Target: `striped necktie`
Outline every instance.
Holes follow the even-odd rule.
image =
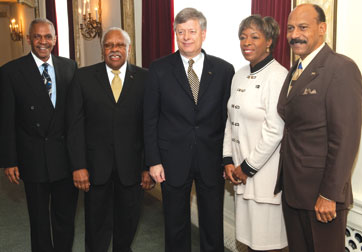
[[[195,104],[197,104],[199,89],[200,83],[198,77],[192,67],[194,63],[194,60],[192,59],[190,59],[188,63],[189,63],[188,71],[187,72],[189,84],[190,85],[194,100]]]
[[[52,94],[52,81],[48,72],[48,68],[49,64],[47,63],[43,63],[42,65],[44,69],[43,70],[42,76],[44,85],[45,85],[47,91],[50,98],[51,98]]]

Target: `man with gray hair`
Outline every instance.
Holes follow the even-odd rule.
[[[78,191],[73,184],[71,171],[65,143],[65,99],[76,69],[76,63],[72,60],[52,55],[51,52],[56,42],[55,28],[49,20],[39,18],[31,22],[27,39],[32,51],[27,55],[8,63],[1,68],[0,75],[0,143],[1,163],[10,182],[17,184],[23,179],[30,221],[31,237],[31,248],[32,252],[47,251],[59,251],[68,252],[72,251],[74,232],[74,220],[77,201]]]
[[[156,182],[161,183],[165,222],[165,251],[170,252],[191,252],[190,193],[193,182],[195,182],[198,207],[201,252],[219,252],[224,250],[223,237],[223,207],[224,185],[222,161],[222,148],[224,131],[227,115],[227,102],[229,97],[231,81],[234,74],[234,69],[232,65],[219,58],[207,54],[202,48],[202,44],[206,36],[206,19],[202,13],[192,8],[186,8],[177,14],[174,25],[179,51],[153,62],[150,67],[149,76],[145,89],[144,114],[144,124],[146,164],[150,167],[150,174]]]
[[[130,38],[126,31],[119,28],[110,28],[104,35],[102,41],[102,49],[105,62],[82,68],[76,72],[72,88],[69,93],[67,112],[68,132],[67,141],[75,186],[81,190],[85,191],[85,244],[87,252],[107,252],[113,234],[113,251],[122,252],[129,252],[139,219],[141,202],[143,195],[143,189],[150,189],[155,185],[144,165],[143,142],[143,104],[144,82],[147,72],[143,69],[128,63],[127,60],[131,44]]]

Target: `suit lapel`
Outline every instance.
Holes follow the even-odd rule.
[[[287,103],[291,101],[294,97],[295,97],[302,92],[301,91],[305,89],[308,84],[319,75],[319,73],[323,67],[324,63],[324,61],[329,53],[333,51],[326,44],[322,49],[314,58],[303,72],[293,86],[288,97],[287,98]],[[291,73],[290,72],[288,76],[289,78]]]
[[[37,96],[48,106],[49,106],[53,107],[47,91],[43,83],[43,81],[38,68],[32,55],[29,53],[24,59],[24,66],[26,66],[19,70],[23,73],[24,77],[24,82],[31,87],[31,89],[35,94]]]
[[[207,54],[203,51],[202,51],[204,54],[204,62],[202,74],[200,82],[200,88],[198,98],[199,102],[206,91],[212,81],[213,77],[213,65],[212,63],[208,58]]]
[[[127,65],[127,66],[125,78],[123,84],[122,90],[119,98],[117,103],[119,104],[123,102],[128,95],[127,95],[130,91],[134,85],[135,72],[132,67],[128,62]]]
[[[56,99],[55,110],[57,110],[57,104],[59,104],[59,105],[63,103],[65,98],[65,89],[63,80],[64,75],[62,73],[61,66],[58,58],[54,56],[52,57],[54,66],[56,81]]]
[[[194,101],[193,95],[187,78],[187,74],[184,67],[179,51],[175,52],[177,53],[174,53],[172,58],[171,59],[171,63],[174,67],[173,72],[177,81],[179,84],[184,90],[191,100]]]
[[[109,83],[108,74],[107,76],[106,66],[104,62],[102,63],[100,63],[97,68],[95,74],[96,79],[98,84],[101,85],[104,90],[110,99],[115,103],[115,101],[111,87],[111,84]]]

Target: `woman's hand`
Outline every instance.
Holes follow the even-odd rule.
[[[233,180],[239,181],[239,185],[241,183],[245,185],[247,180],[248,176],[242,171],[241,166],[236,167],[233,171],[232,176],[235,179]]]
[[[239,180],[235,179],[235,177],[233,175],[235,171],[235,166],[233,164],[229,164],[224,166],[225,174],[225,178],[226,180],[230,180],[234,185],[238,185],[242,182]]]

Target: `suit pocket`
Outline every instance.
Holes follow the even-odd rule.
[[[304,156],[301,161],[303,166],[303,167],[310,168],[324,168],[326,163],[326,157],[322,156]]]

